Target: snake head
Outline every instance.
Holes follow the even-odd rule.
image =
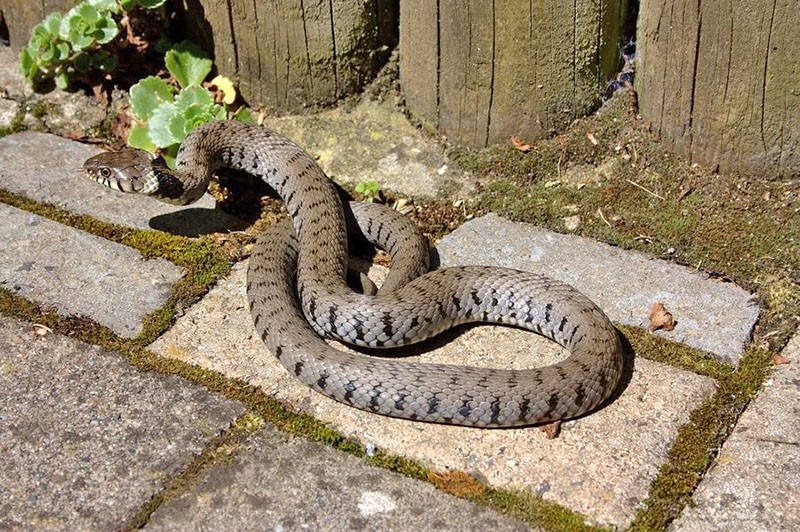
[[[107,187],[126,193],[148,193],[153,184],[152,172],[150,172],[155,156],[149,153],[139,150],[126,150],[118,153],[104,152],[87,159],[83,164],[84,173],[91,179]]]

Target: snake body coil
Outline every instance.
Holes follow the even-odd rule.
[[[427,247],[409,221],[390,209],[360,204],[345,205],[369,240],[387,249],[394,259],[389,278],[377,296],[360,295],[347,287],[345,276],[348,251],[343,206],[332,184],[316,162],[294,143],[265,129],[236,122],[214,122],[197,128],[182,144],[174,174],[145,154],[134,152],[98,155],[84,163],[87,174],[97,181],[122,191],[144,193],[172,203],[187,204],[201,197],[216,167],[240,169],[266,181],[284,199],[294,231],[276,226],[261,236],[249,264],[247,292],[257,331],[275,356],[301,381],[333,399],[367,411],[407,419],[482,427],[502,427],[533,424],[579,416],[599,406],[615,390],[622,371],[622,350],[617,331],[598,307],[570,286],[539,275],[508,269],[484,267],[456,267],[420,274],[427,269]],[[500,370],[438,364],[416,364],[393,359],[345,353],[327,345],[319,335],[366,347],[393,347],[420,341],[451,327],[473,321],[515,325],[549,337],[570,350],[570,357],[555,365],[527,370]]]

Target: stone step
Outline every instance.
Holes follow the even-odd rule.
[[[135,194],[123,194],[93,182],[83,174],[82,165],[85,160],[101,151],[97,148],[50,134],[27,131],[0,138],[0,187],[38,201],[50,203],[72,212],[89,215],[100,220],[141,229],[155,229],[186,236],[195,236],[215,232],[241,229],[244,223],[225,212],[215,209],[215,200],[207,194],[192,206],[178,207]]]
[[[662,302],[678,323],[673,331],[656,331],[657,335],[706,351],[723,361],[735,364],[744,351],[760,311],[753,295],[734,284],[711,278],[705,273],[639,253],[618,248],[583,237],[556,233],[527,224],[511,222],[493,213],[467,222],[439,242],[437,249],[442,266],[471,264],[506,267],[544,274],[572,285],[598,304],[615,323],[647,327],[647,312],[651,303]]]
[[[603,409],[591,415],[565,423],[560,438],[550,441],[536,428],[493,430],[436,425],[386,418],[341,405],[305,387],[278,363],[255,334],[245,295],[245,262],[236,266],[231,275],[177,321],[176,325],[150,346],[156,353],[209,368],[261,387],[268,394],[327,423],[340,432],[385,451],[417,460],[437,471],[459,470],[471,473],[497,487],[525,489],[588,516],[592,521],[624,528],[634,517],[638,504],[647,497],[650,484],[664,462],[679,427],[688,422],[688,414],[715,390],[714,380],[643,359],[636,359],[620,397]],[[503,327],[485,326],[472,328],[430,351],[407,360],[510,368],[546,365],[563,358],[563,349],[538,335]]]
[[[237,448],[232,458],[203,472],[193,487],[161,506],[151,517],[145,530],[305,530],[456,531],[470,530],[517,531],[529,530],[528,526],[492,511],[446,494],[425,483],[370,466],[364,461],[322,445],[282,434],[274,429],[268,428],[251,436]]]
[[[694,506],[688,507],[671,529],[682,532],[739,530],[744,531],[800,531],[800,333],[797,333],[782,353],[791,362],[773,367],[771,376],[762,390],[741,416],[732,434],[723,446],[709,472],[694,493]]]
[[[172,286],[182,277],[182,269],[163,259],[143,260],[139,252],[131,248],[112,242],[4,204],[0,204],[0,248],[4,249],[0,257],[0,286],[47,307],[55,307],[60,314],[87,316],[124,337],[133,337],[141,331],[143,318],[166,302]]]
[[[166,377],[133,369],[121,356],[56,334],[37,335],[32,325],[0,315],[0,449],[3,465],[0,469],[0,530],[117,530],[201,452],[210,440],[228,427],[244,410],[242,406],[177,377]]]

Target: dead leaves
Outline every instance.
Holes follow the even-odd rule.
[[[671,331],[675,328],[676,322],[672,314],[668,312],[664,304],[660,302],[651,304],[648,310],[649,329],[652,333],[658,330]]]
[[[531,145],[523,142],[519,136],[513,135],[510,140],[513,146],[518,150],[524,153],[526,153],[532,149]]]
[[[789,358],[777,353],[772,355],[772,364],[775,365],[781,365],[788,364],[792,361]]]

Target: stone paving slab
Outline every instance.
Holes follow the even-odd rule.
[[[662,302],[678,321],[674,331],[656,333],[678,342],[709,352],[723,361],[735,364],[743,353],[759,314],[753,295],[732,283],[711,279],[702,272],[578,236],[554,233],[528,224],[512,222],[492,214],[469,221],[436,244],[442,266],[469,264],[506,267],[545,274],[572,285],[598,304],[615,323],[646,327],[648,307],[654,302]]]
[[[248,438],[231,459],[224,463],[205,470],[192,488],[161,506],[151,517],[145,530],[290,530],[339,531],[344,530],[417,531],[472,530],[515,531],[529,530],[528,526],[488,509],[448,495],[425,483],[370,466],[361,460],[317,443],[290,437],[268,428]]]
[[[214,209],[215,201],[208,193],[192,206],[178,207],[159,202],[147,197],[134,194],[123,194],[98,184],[85,177],[82,170],[82,161],[102,151],[97,148],[50,134],[27,131],[0,138],[0,187],[38,201],[51,203],[76,213],[87,214],[104,221],[142,229],[157,229],[181,235],[192,236],[214,232],[239,229],[243,226],[242,222],[222,211]]]
[[[412,458],[440,471],[460,470],[472,473],[497,487],[520,487],[589,516],[597,522],[619,526],[629,523],[665,458],[678,428],[688,420],[688,414],[715,390],[714,380],[638,358],[626,389],[616,401],[595,414],[566,423],[558,440],[548,440],[537,428],[486,430],[444,426],[386,418],[349,408],[324,397],[300,384],[271,356],[254,331],[245,296],[245,264],[238,264],[230,276],[177,321],[176,325],[150,347],[158,353],[213,369],[261,387],[265,392],[332,425],[342,433],[392,453]],[[508,328],[485,326],[472,328],[431,352],[409,358],[420,361],[503,367],[526,367],[550,364],[564,357],[561,347],[537,335]]]
[[[789,364],[775,366],[769,379],[762,390],[744,412],[732,434],[723,446],[713,466],[693,495],[695,507],[685,509],[682,517],[673,525],[673,530],[690,532],[733,530],[751,532],[800,531],[800,332],[785,347],[783,355],[790,360]]]
[[[208,440],[229,427],[232,420],[243,412],[243,406],[176,377],[167,377],[141,372],[129,366],[120,356],[59,335],[38,336],[30,325],[0,315],[0,453],[3,465],[0,469],[0,530],[114,530],[134,515],[136,511],[164,486],[165,481],[184,468],[204,447]]]
[[[143,318],[166,302],[172,286],[182,277],[182,269],[163,259],[143,260],[138,251],[86,233],[4,204],[0,204],[0,279],[1,286],[43,305],[55,307],[59,313],[66,315],[85,315],[125,337],[132,337],[140,332]]]

